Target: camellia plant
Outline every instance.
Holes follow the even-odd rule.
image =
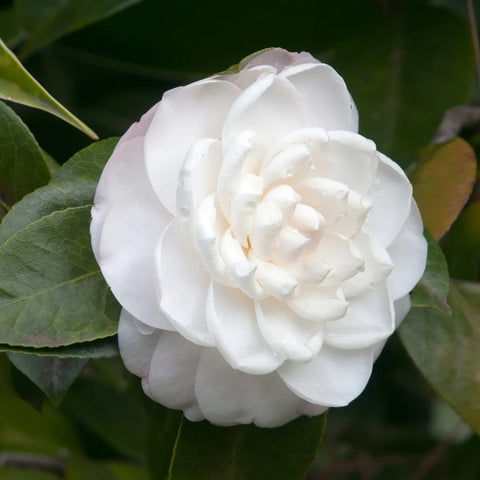
[[[235,35],[226,5],[188,2],[102,0],[97,2],[16,0],[0,5],[0,329],[0,479],[64,479],[275,480],[357,478],[479,478],[480,460],[471,453],[479,449],[480,345],[480,216],[476,148],[479,143],[475,56],[480,57],[473,4],[460,8],[457,2],[319,2],[246,2],[236,17]]]

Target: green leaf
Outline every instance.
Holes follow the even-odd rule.
[[[65,480],[152,480],[148,473],[144,468],[125,462],[104,462],[85,459],[72,458],[67,465],[67,472]]]
[[[25,195],[38,187],[47,184],[50,178],[50,173],[43,153],[35,139],[21,119],[8,107],[0,100],[0,197],[5,211]],[[0,71],[0,85],[2,80]]]
[[[480,412],[477,401],[480,397],[480,357],[478,353],[480,342],[480,283],[454,281],[451,285],[448,300],[452,310],[450,314],[431,308],[413,308],[399,329],[400,338],[411,358],[430,384],[440,395],[476,432],[480,434]]]
[[[26,402],[20,401],[17,395],[13,393],[0,393],[0,409],[2,413],[2,420],[0,424],[0,451],[18,451],[56,455],[63,450],[72,453],[76,453],[82,450],[73,428],[66,420],[62,414],[49,404],[44,404],[41,414]]]
[[[89,229],[91,205],[68,207],[44,216],[19,230],[0,246],[0,325],[0,342],[19,346],[42,347],[60,346],[102,338],[116,334],[119,307],[107,287],[91,251]]]
[[[149,420],[144,405],[143,392],[136,388],[125,391],[120,391],[111,386],[92,379],[79,379],[72,388],[62,404],[62,408],[74,419],[85,428],[99,436],[105,442],[127,457],[139,461],[144,461],[146,454],[146,442]]]
[[[119,355],[118,343],[116,336],[113,336],[93,341],[77,343],[65,347],[47,348],[32,348],[6,345],[0,343],[0,352],[7,352],[20,353],[45,357],[55,356],[61,358],[81,358],[85,359],[98,358],[110,358]]]
[[[64,358],[29,355],[18,353],[9,353],[8,356],[13,365],[24,374],[36,385],[43,391],[54,405],[58,405],[61,401],[65,393],[87,363],[88,359],[70,358]]]
[[[442,240],[441,244],[448,262],[452,277],[469,280],[480,280],[480,199],[470,203],[461,213],[449,232]]]
[[[438,244],[426,229],[424,233],[428,243],[428,251],[426,269],[421,279],[411,294],[412,307],[434,307],[444,311],[448,312],[449,308],[446,300],[449,289],[449,275],[447,262]]]
[[[217,427],[205,421],[192,423],[184,419],[180,428],[169,472],[168,480],[185,480],[189,479],[204,480],[303,480],[316,454],[322,439],[326,421],[326,414],[312,419],[302,417],[279,428],[271,429],[260,428],[253,425],[229,427]]]
[[[420,147],[429,143],[447,108],[468,102],[474,73],[474,61],[469,30],[467,24],[453,14],[440,8],[426,7],[414,2],[402,2],[402,6],[368,22],[360,22],[361,27],[355,34],[336,44],[323,57],[334,66],[344,78],[357,105],[360,115],[360,133],[375,141],[379,150],[389,156],[405,168],[417,157],[417,152]]]
[[[27,480],[26,474],[28,476],[28,480],[58,480],[59,477],[56,473],[52,473],[30,470],[29,469],[27,474],[24,469],[18,469],[6,467],[0,467],[0,478],[3,480]]]
[[[477,161],[474,151],[466,141],[460,138],[456,138],[442,145],[433,145],[424,150],[421,154],[419,163],[413,171],[410,177],[414,190],[414,196],[421,212],[424,224],[436,240],[440,238],[447,232],[462,210],[470,195],[475,182]]]
[[[26,196],[19,202],[15,204],[0,226],[0,244],[3,243],[17,232],[25,228],[30,224],[52,213],[92,204],[96,186],[95,182],[89,179],[80,178],[45,186]]]
[[[60,181],[82,177],[98,181],[105,165],[112,153],[120,137],[112,137],[97,142],[86,148],[81,150],[71,157],[52,177],[51,183],[60,182]]]
[[[39,2],[35,0],[16,0],[17,13],[21,24],[28,31],[28,38],[21,50],[20,56],[24,57],[65,35],[81,28],[110,16],[128,7],[140,2],[140,0],[43,0]]]
[[[183,415],[181,411],[169,409],[155,402],[147,400],[147,404],[149,416],[148,441],[148,449],[147,454],[149,470],[153,478],[164,479],[168,478],[171,461],[174,454],[177,440],[183,420]]]
[[[71,113],[50,95],[29,73],[10,50],[6,46],[0,38],[0,98],[43,110],[48,112],[56,116],[69,123],[80,130],[93,139],[98,139],[97,135],[87,126]],[[37,2],[37,5],[41,6],[41,4]]]

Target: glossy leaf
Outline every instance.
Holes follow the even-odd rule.
[[[461,213],[452,228],[442,240],[442,247],[448,260],[451,275],[456,278],[470,280],[480,280],[480,199],[470,203]]]
[[[360,112],[360,133],[376,142],[378,149],[406,168],[417,156],[418,149],[429,143],[446,109],[452,106],[468,102],[474,67],[473,53],[468,25],[451,12],[438,8],[421,6],[418,2],[403,2],[405,7],[391,10],[380,20],[374,17],[371,22],[362,22],[360,31],[335,45],[333,50],[326,52],[325,59],[335,67],[344,78]]]
[[[40,218],[18,231],[0,246],[0,270],[2,274],[0,281],[0,337],[3,343],[14,345],[36,347],[54,347],[103,338],[116,333],[119,307],[111,295],[91,251],[89,231],[91,205],[60,209]]]
[[[118,343],[116,336],[97,340],[89,342],[82,342],[63,347],[49,348],[32,348],[17,346],[12,346],[4,344],[0,344],[0,352],[6,352],[21,353],[46,357],[54,356],[60,358],[78,358],[82,359],[101,358],[110,358],[119,355]]]
[[[64,358],[30,355],[19,353],[9,353],[8,356],[11,362],[36,385],[43,391],[54,405],[58,405],[66,392],[76,378],[87,363],[88,359],[70,358]]]
[[[22,198],[26,194],[48,182],[50,178],[50,172],[43,153],[35,139],[21,119],[6,105],[0,101],[0,198],[3,203],[3,215],[7,208]],[[0,83],[2,82],[0,71]]]
[[[21,50],[20,56],[28,55],[61,37],[69,33],[110,16],[130,6],[140,2],[140,0],[43,0],[39,2],[35,0],[16,0],[16,7],[20,22],[28,33],[28,38]]]
[[[412,307],[434,307],[446,311],[450,310],[446,301],[449,289],[449,278],[448,265],[440,247],[428,231],[423,232],[428,242],[428,252],[426,268],[424,274],[411,294]]]
[[[111,155],[119,139],[118,137],[112,137],[97,142],[73,155],[52,177],[51,183],[59,182],[64,180],[68,180],[80,177],[98,181],[99,178],[108,159]]]
[[[480,312],[480,284],[472,282],[455,282],[451,284],[448,302],[452,309],[451,314],[430,308],[413,308],[399,330],[400,336],[407,351],[428,382],[440,395],[476,432],[480,434],[480,411],[477,406],[480,395],[480,379],[478,375],[480,368],[479,346],[480,342],[480,325],[478,312]]]
[[[433,145],[423,151],[418,165],[410,176],[414,189],[414,196],[420,209],[425,227],[430,231],[435,239],[439,240],[449,229],[465,205],[472,191],[476,174],[476,157],[474,151],[466,141],[460,138],[456,138],[443,145]]]
[[[168,480],[183,480],[195,478],[197,480],[222,480],[227,478],[231,480],[303,480],[316,454],[324,433],[326,414],[312,419],[303,417],[289,423],[282,427],[274,429],[259,428],[254,426],[217,427],[205,421],[192,423],[184,419],[181,426],[170,468]]]
[[[56,116],[69,123],[94,139],[98,138],[94,132],[57,101],[32,77],[15,56],[6,46],[0,38],[0,98],[43,110],[48,112]],[[42,6],[38,2],[37,5]]]
[[[0,343],[16,347],[62,347],[82,342],[91,342],[111,336],[116,333],[120,308],[105,282],[93,255],[89,233],[90,213],[96,186],[96,176],[108,158],[107,142],[88,147],[77,156],[88,167],[82,171],[85,176],[45,186],[28,195],[14,206],[0,226],[0,272]],[[70,171],[77,161],[73,159],[55,174],[61,176],[63,169]],[[89,150],[93,152],[90,163],[86,161]],[[85,353],[85,343],[79,349]]]

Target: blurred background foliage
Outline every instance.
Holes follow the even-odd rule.
[[[360,133],[376,141],[378,148],[420,179],[421,168],[444,174],[432,188],[423,186],[424,204],[436,205],[437,198],[456,208],[449,218],[432,219],[441,223],[437,236],[454,278],[470,282],[456,284],[449,299],[451,305],[468,304],[460,313],[415,309],[400,334],[429,384],[417,370],[397,335],[390,340],[374,368],[374,374],[364,393],[350,407],[330,411],[323,443],[307,478],[311,480],[350,479],[480,479],[480,439],[432,389],[431,384],[479,433],[479,416],[471,409],[480,402],[478,342],[480,338],[479,299],[480,261],[480,187],[471,185],[459,193],[455,187],[467,174],[452,172],[440,164],[468,165],[475,177],[476,159],[457,142],[445,157],[424,149],[431,141],[446,111],[457,105],[475,105],[480,101],[466,1],[456,0],[246,0],[240,2],[208,0],[0,0],[0,36],[33,75],[51,94],[103,138],[120,135],[159,99],[165,90],[223,70],[252,52],[274,45],[297,51],[305,50],[333,66],[344,78],[360,111]],[[69,384],[55,385],[55,408],[40,390],[0,353],[0,480],[25,480],[90,479],[123,480],[161,478],[168,471],[171,479],[257,478],[236,466],[231,477],[219,471],[189,471],[168,463],[181,416],[156,405],[143,396],[138,380],[126,373],[118,357],[74,361],[68,371],[81,374],[61,400]],[[31,130],[41,147],[60,164],[92,142],[89,138],[57,118],[23,106],[10,104]],[[182,425],[186,433],[177,453],[194,464],[200,454],[189,438],[213,437],[210,453],[230,448],[219,432],[214,435],[204,423]],[[459,132],[478,154],[480,147],[479,121],[471,121]],[[248,466],[248,448],[261,452],[268,437],[257,438],[248,430],[238,430],[239,443],[245,435],[252,443],[240,449]],[[298,424],[294,422],[279,438],[293,440]],[[277,479],[301,478],[303,474],[279,470]],[[9,357],[26,374],[21,357]],[[460,371],[461,385],[448,383]],[[474,2],[478,23],[480,19],[480,2]],[[320,421],[314,431],[319,439]],[[210,465],[219,460],[213,455]]]

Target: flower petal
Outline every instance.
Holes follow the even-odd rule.
[[[377,178],[368,193],[373,205],[367,217],[365,224],[365,228],[375,236],[385,248],[389,247],[398,235],[406,221],[411,209],[412,195],[412,187],[408,179],[403,171],[400,167],[387,157],[379,152],[377,152],[379,161],[378,163]]]
[[[145,382],[148,395],[154,400],[170,408],[179,409],[189,409],[197,405],[195,393],[195,379],[202,348],[190,342],[177,333],[171,332],[162,332],[152,357],[148,376]]]
[[[187,153],[194,142],[201,138],[220,138],[225,116],[233,101],[240,93],[240,89],[230,82],[212,79],[207,79],[181,88],[174,89],[165,94],[156,112],[145,138],[145,155],[147,170],[154,189],[162,203],[174,215],[176,211],[176,192],[178,175]]]
[[[284,360],[283,356],[275,354],[265,341],[258,327],[253,300],[244,294],[240,290],[224,286],[212,281],[208,294],[206,313],[207,321],[218,349],[227,362],[234,368],[250,374],[261,375],[274,371]]]
[[[145,174],[143,169],[137,168],[138,176],[143,171],[143,177],[136,182],[124,194],[114,201],[106,216],[104,221],[99,244],[99,263],[103,274],[113,293],[121,305],[135,317],[141,321],[156,328],[173,329],[172,325],[159,309],[155,287],[154,254],[155,245],[163,230],[172,217],[163,207],[155,195]]]
[[[142,327],[139,321],[124,309],[122,309],[119,321],[118,334],[118,339],[121,357],[127,369],[134,374],[142,378],[147,376],[149,369],[152,356],[161,334],[161,330],[155,329],[148,333],[142,333]]]
[[[276,138],[290,131],[304,126],[304,113],[300,103],[299,94],[289,82],[272,74],[268,74],[259,79],[242,93],[233,103],[226,117],[223,129],[222,139],[225,153],[236,137],[246,130],[253,130],[262,141],[265,147],[271,145]]]
[[[313,57],[309,52],[290,52],[281,48],[269,48],[260,53],[254,54],[252,59],[247,61],[244,68],[250,68],[263,65],[270,65],[274,67],[278,73],[280,72],[285,68],[289,66],[298,65],[306,63],[319,63],[319,61]]]
[[[290,360],[297,362],[303,362],[310,361],[318,352],[322,346],[325,330],[323,323],[310,321],[300,316],[288,308],[286,308],[284,303],[272,298],[255,302],[255,309],[260,330],[265,339],[269,344],[274,352],[277,352]]]
[[[229,366],[215,349],[205,348],[202,352],[195,384],[195,391],[200,409],[206,418],[214,424],[226,426],[230,425],[254,423],[262,427],[278,427],[299,416],[298,410],[302,404],[300,399],[289,390],[280,379],[276,373],[265,375],[251,375],[234,370]]]
[[[307,114],[307,124],[318,126],[326,130],[345,130],[356,131],[356,108],[352,98],[343,80],[333,68],[323,63],[304,63],[299,65],[287,67],[281,72],[280,76],[288,79],[301,94],[303,107]]]
[[[100,259],[100,239],[105,217],[115,200],[116,200],[136,183],[148,181],[143,164],[143,151],[144,137],[140,137],[128,141],[124,141],[121,146],[118,145],[104,168],[97,187],[94,202],[92,209],[92,219],[90,230],[92,241],[92,247],[98,263]]]
[[[206,197],[216,191],[216,180],[222,160],[221,143],[215,139],[203,138],[195,142],[190,149],[179,173],[178,182],[178,186],[176,194],[177,204],[177,214],[182,227],[187,234],[193,234],[193,221],[195,210],[200,202]]]
[[[179,333],[189,340],[197,344],[212,346],[214,342],[207,325],[205,317],[205,307],[210,278],[196,251],[181,230],[178,222],[175,218],[165,229],[155,251],[156,271],[160,289],[160,308],[168,317]]]
[[[393,300],[397,300],[409,293],[420,279],[425,269],[428,246],[426,240],[423,235],[423,226],[419,210],[414,200],[412,200],[410,214],[403,228],[398,236],[390,246],[388,252],[394,264],[393,270],[387,280]]]
[[[394,302],[395,314],[395,328],[398,328],[401,324],[410,310],[411,308],[411,301],[409,295],[405,295],[405,296],[398,299]]]
[[[384,284],[383,284],[354,298],[349,302],[350,306],[348,311],[344,317],[338,320],[327,322],[325,342],[332,346],[345,349],[359,349],[369,347],[389,337],[393,332],[395,328],[395,322],[394,307],[387,288]]]
[[[348,302],[346,302],[341,291],[338,287],[309,286],[301,285],[297,289],[297,295],[291,300],[287,301],[288,306],[295,312],[306,319],[319,322],[338,319],[344,316],[348,308]]]
[[[116,146],[116,150],[125,143],[130,140],[139,137],[144,137],[149,128],[153,118],[160,103],[159,101],[145,113],[138,122],[133,123],[124,135],[120,139]]]
[[[332,163],[328,178],[344,184],[350,189],[361,195],[365,194],[373,184],[377,170],[377,163],[376,146],[374,142],[365,138],[358,134],[346,131],[329,131],[329,157]]]
[[[278,369],[278,373],[292,391],[309,402],[326,406],[345,406],[360,394],[366,386],[371,373],[373,362],[373,349],[345,350],[324,345],[317,356],[307,363],[303,364],[287,361]]]

